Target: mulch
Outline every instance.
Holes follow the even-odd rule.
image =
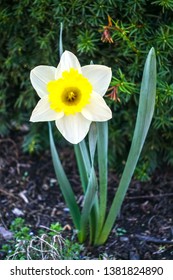
[[[159,170],[156,170],[149,182],[132,181],[116,223],[108,240],[103,246],[93,248],[86,243],[85,246],[85,256],[82,258],[96,259],[100,258],[107,259],[119,259],[126,260],[130,259],[151,260],[173,260],[173,175],[169,167],[165,167]],[[22,145],[23,133],[14,131],[10,134],[8,138],[0,138],[0,227],[8,230],[11,223],[16,217],[21,217],[25,219],[26,223],[35,231],[43,226],[47,227],[54,222],[59,222],[62,226],[66,228],[65,233],[68,237],[73,236],[75,231],[70,217],[68,208],[65,204],[56,180],[51,160],[50,151],[48,150],[38,155],[30,155],[22,152]],[[74,154],[70,146],[60,148],[60,156],[70,181],[74,187],[74,190],[78,203],[81,204],[83,199],[75,162]],[[119,179],[116,173],[110,172],[109,176],[108,201],[110,205],[118,184]],[[6,241],[0,238],[0,248]],[[4,255],[0,253],[0,257],[3,259]]]

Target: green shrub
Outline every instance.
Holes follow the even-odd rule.
[[[157,55],[158,69],[157,97],[155,115],[140,162],[138,166],[137,176],[147,179],[147,174],[162,164],[173,164],[173,154],[171,146],[173,135],[173,70],[172,66],[173,56],[173,24],[172,20],[173,0],[152,1],[144,0],[115,0],[80,1],[30,0],[22,1],[2,1],[0,13],[0,29],[1,35],[0,46],[1,50],[0,57],[0,119],[0,134],[6,134],[11,126],[19,127],[24,123],[28,124],[29,117],[36,103],[37,97],[30,84],[29,75],[31,69],[39,64],[58,65],[58,43],[60,22],[64,23],[63,40],[64,48],[77,54],[82,64],[88,64],[91,60],[95,63],[100,63],[112,67],[114,77],[112,83],[116,88],[121,102],[110,102],[113,112],[113,118],[110,124],[110,142],[111,148],[114,152],[114,156],[110,157],[112,165],[116,165],[117,171],[121,172],[128,150],[132,136],[137,109],[139,89],[144,62],[147,53],[151,46],[155,47]],[[46,123],[38,125],[32,124],[24,143],[24,150],[30,152],[39,151],[45,147],[42,142],[43,136],[39,134],[44,128],[46,136],[47,130]],[[109,31],[114,43],[105,43],[100,40],[107,23],[108,14],[113,20],[113,28]]]

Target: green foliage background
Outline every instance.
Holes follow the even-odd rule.
[[[112,67],[113,75],[112,85],[118,86],[118,96],[122,102],[115,102],[108,101],[113,111],[113,118],[110,123],[111,162],[116,164],[117,171],[121,172],[127,155],[134,127],[138,101],[138,96],[144,63],[148,51],[153,45],[157,54],[158,71],[157,96],[155,114],[152,124],[136,174],[141,179],[147,179],[149,174],[155,167],[166,163],[173,165],[173,151],[172,147],[173,131],[173,69],[172,65],[173,57],[173,23],[172,19],[173,7],[173,0],[160,0],[156,1],[138,0],[98,0],[94,1],[86,0],[82,1],[78,0],[59,1],[53,0],[37,0],[9,1],[2,0],[0,7],[0,100],[0,133],[3,135],[8,133],[11,127],[19,128],[22,123],[28,124],[30,129],[25,138],[23,147],[25,151],[38,152],[45,147],[44,138],[40,132],[48,133],[46,124],[29,124],[29,117],[38,99],[30,83],[29,76],[30,70],[37,65],[45,64],[57,66],[58,62],[58,43],[60,23],[64,23],[63,40],[64,48],[74,52],[79,58],[82,64],[89,64],[92,59],[95,64],[103,64]],[[103,26],[107,26],[107,19],[108,13],[113,20],[117,30],[111,30],[111,36],[115,42],[111,44],[102,42],[101,38],[103,31]]]

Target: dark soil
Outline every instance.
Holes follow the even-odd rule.
[[[173,259],[173,175],[167,167],[162,170],[157,170],[149,182],[144,183],[133,180],[130,187],[115,226],[107,242],[104,246],[93,248],[85,244],[85,253],[89,259],[96,259],[101,256],[107,259],[144,259],[142,260],[157,259]],[[23,137],[21,132],[15,132],[8,138],[0,138],[0,226],[4,227],[8,230],[11,223],[15,218],[20,216],[25,219],[27,225],[31,226],[35,231],[42,226],[48,227],[52,222],[59,222],[62,226],[71,225],[65,233],[69,236],[74,235],[74,228],[70,218],[69,211],[65,204],[57,184],[51,160],[50,152],[46,151],[40,155],[31,156],[22,152],[21,144]],[[74,155],[70,147],[61,148],[60,156],[66,171],[70,180],[73,185],[77,200],[81,203],[82,199],[82,195],[75,164]],[[109,173],[109,202],[110,204],[118,183],[118,178],[115,174]],[[0,240],[0,246],[6,241]]]

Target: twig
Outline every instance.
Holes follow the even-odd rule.
[[[127,196],[126,199],[145,199],[156,198],[160,198],[173,196],[173,193],[167,193],[165,194],[151,195],[135,196]]]
[[[164,240],[153,237],[143,235],[137,234],[135,234],[135,238],[136,237],[140,240],[141,240],[148,242],[157,243],[168,244],[172,244],[173,246],[173,241],[168,240]]]
[[[6,194],[4,195],[10,196],[16,199],[17,199],[17,197],[11,193],[9,193],[5,190],[1,188],[0,187],[0,192]]]

